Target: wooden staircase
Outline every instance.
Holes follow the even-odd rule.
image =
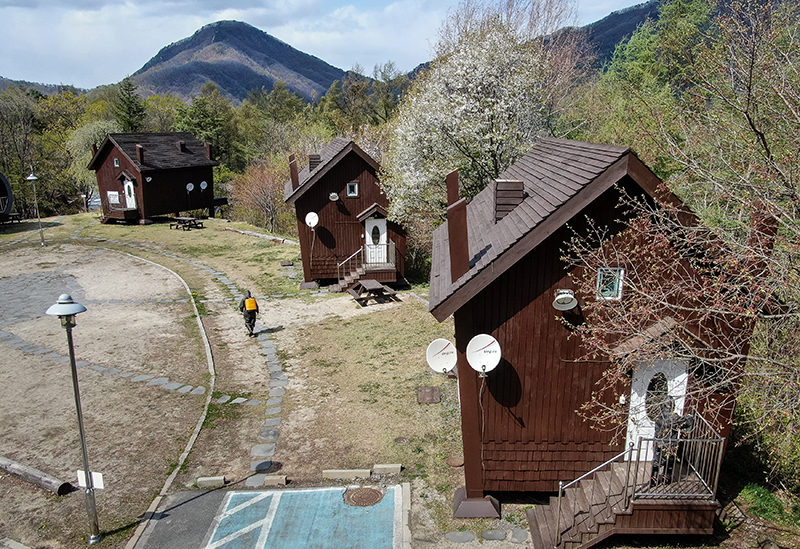
[[[344,292],[353,287],[361,278],[366,272],[365,267],[359,267],[348,274],[338,281],[338,283],[331,286],[329,291],[335,293]]]
[[[558,497],[551,497],[549,506],[536,506],[527,512],[533,541],[535,549],[549,549],[557,547],[565,549],[582,549],[590,547],[613,534],[618,515],[631,515],[630,509],[626,509],[625,492],[624,487],[626,471],[624,464],[615,463],[607,470],[598,472],[593,479],[585,479],[565,490],[561,500],[560,545],[556,535],[558,504]]]

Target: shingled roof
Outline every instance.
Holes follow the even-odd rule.
[[[117,147],[141,172],[190,167],[215,166],[219,163],[208,157],[205,143],[198,140],[189,132],[170,132],[168,133],[122,133],[108,134],[89,164],[88,169],[98,170],[101,156],[108,147]],[[141,144],[144,154],[142,164],[138,160],[136,146]]]
[[[482,191],[467,205],[467,220],[470,269],[455,282],[451,280],[449,243],[447,223],[437,228],[433,236],[433,258],[430,289],[430,311],[440,322],[449,316],[605,191],[626,176],[631,176],[648,194],[655,195],[659,181],[629,148],[552,138],[543,140],[499,176],[497,180],[518,180],[523,182],[525,195],[521,203],[495,223],[494,183]]]
[[[290,180],[285,185],[284,201],[292,206],[298,198],[304,194],[316,183],[335,165],[351,151],[357,154],[377,171],[379,167],[378,163],[351,140],[345,138],[337,137],[319,152],[319,163],[312,170],[309,163],[298,174],[299,186],[294,190]]]

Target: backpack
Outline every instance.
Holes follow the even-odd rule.
[[[248,311],[256,311],[258,308],[255,298],[248,298],[246,299],[245,300],[245,310]]]

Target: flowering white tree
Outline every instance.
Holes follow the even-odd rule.
[[[404,98],[392,125],[390,145],[383,166],[382,185],[390,200],[393,217],[410,223],[444,212],[444,177],[450,170],[459,169],[462,195],[470,197],[475,195],[532,146],[548,129],[566,79],[574,77],[584,51],[574,33],[531,36],[546,30],[553,31],[566,22],[562,17],[567,11],[557,11],[554,6],[568,4],[560,0],[490,3],[467,0],[443,24],[436,50],[437,57],[415,82]]]

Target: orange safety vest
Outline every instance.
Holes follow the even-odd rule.
[[[255,311],[259,308],[257,306],[256,299],[254,298],[248,298],[246,299],[245,300],[245,310],[248,311]]]

